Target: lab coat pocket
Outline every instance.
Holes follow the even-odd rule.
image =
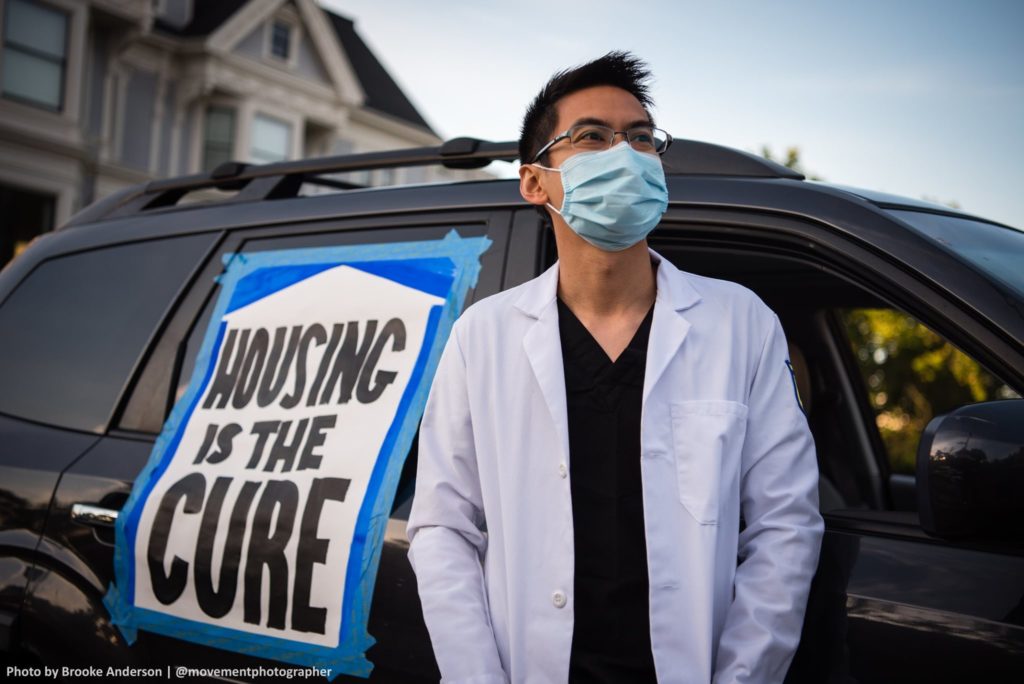
[[[729,400],[700,400],[671,404],[671,410],[674,454],[677,473],[679,497],[681,503],[698,523],[709,525],[717,524],[723,467],[728,460],[738,459],[743,445],[746,429],[747,405]]]

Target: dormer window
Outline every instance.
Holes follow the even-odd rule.
[[[297,56],[299,36],[299,20],[288,13],[280,13],[264,24],[264,58],[274,63],[291,67],[295,65]]]
[[[280,21],[272,21],[270,36],[270,52],[272,56],[283,61],[289,61],[291,53],[291,36],[292,28],[290,24]]]

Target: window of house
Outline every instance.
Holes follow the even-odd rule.
[[[290,157],[292,129],[290,123],[262,114],[256,114],[253,119],[250,147],[250,157],[254,163],[268,163],[286,160]]]
[[[231,160],[234,155],[235,111],[230,108],[218,106],[212,106],[207,109],[205,121],[203,157],[203,169],[209,171],[225,161]]]
[[[270,53],[273,57],[287,62],[291,56],[291,36],[292,28],[290,24],[282,21],[273,21],[271,25],[269,40]]]
[[[68,15],[41,3],[24,0],[8,0],[4,18],[2,88],[3,96],[57,111],[63,108],[63,90],[67,51]]]

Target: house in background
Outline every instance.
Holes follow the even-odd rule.
[[[35,236],[64,222],[76,211],[113,191],[154,178],[207,171],[229,159],[259,163],[298,158],[440,144],[438,137],[356,32],[352,21],[321,8],[312,0],[0,0],[0,265],[7,262]],[[440,168],[421,167],[360,173],[346,180],[368,185],[429,182],[467,176]]]

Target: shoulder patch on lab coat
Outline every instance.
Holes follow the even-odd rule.
[[[790,360],[786,358],[785,363],[789,371],[796,400],[802,412],[806,415],[806,411],[799,393],[795,371]]]

